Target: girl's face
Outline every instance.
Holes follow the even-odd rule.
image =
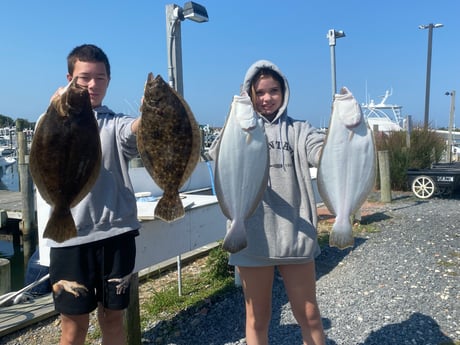
[[[279,82],[274,79],[270,76],[263,76],[257,80],[254,85],[256,100],[255,108],[257,112],[266,118],[270,121],[274,119],[278,110],[282,106],[283,98],[281,86]]]

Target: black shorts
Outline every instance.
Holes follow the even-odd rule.
[[[135,238],[139,234],[138,230],[103,240],[77,246],[50,248],[50,281],[53,288],[53,297],[56,311],[63,314],[74,315],[87,314],[94,310],[100,302],[106,309],[119,310],[126,309],[129,304],[129,288],[130,276],[134,268],[136,252]]]

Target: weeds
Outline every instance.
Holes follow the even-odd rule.
[[[190,276],[184,276],[182,280],[182,295],[179,297],[177,282],[173,281],[167,283],[158,291],[153,291],[147,299],[141,306],[141,323],[143,328],[149,323],[172,317],[182,311],[191,309],[198,310],[218,299],[223,298],[226,293],[236,289],[233,278],[233,270],[228,264],[228,254],[220,246],[211,250],[202,269],[194,275]]]
[[[389,151],[390,161],[390,177],[392,190],[407,190],[407,170],[410,168],[417,169],[430,168],[432,164],[440,161],[445,149],[444,139],[433,130],[420,128],[416,128],[411,132],[409,148],[406,143],[406,131],[385,133],[381,132],[376,132],[375,137],[376,147],[378,151]],[[376,184],[379,185],[379,180]]]

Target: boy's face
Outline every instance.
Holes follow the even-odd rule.
[[[106,69],[104,63],[100,62],[85,62],[77,60],[74,67],[73,75],[68,74],[67,78],[70,82],[74,77],[78,77],[78,84],[88,88],[89,93],[93,109],[101,105],[106,93],[109,84],[110,78],[108,77]]]

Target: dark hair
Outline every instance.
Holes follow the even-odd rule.
[[[74,48],[69,54],[67,58],[68,70],[69,75],[73,75],[74,68],[77,61],[88,62],[100,62],[104,63],[106,69],[107,75],[110,79],[110,66],[109,61],[107,56],[102,49],[94,45],[90,44],[84,44]]]
[[[252,101],[253,104],[256,104],[256,98],[255,83],[260,79],[266,77],[271,77],[275,80],[279,82],[281,88],[281,92],[284,102],[285,89],[285,85],[283,77],[278,73],[272,69],[264,67],[264,68],[259,69],[252,79],[251,81],[250,90],[250,97]]]

